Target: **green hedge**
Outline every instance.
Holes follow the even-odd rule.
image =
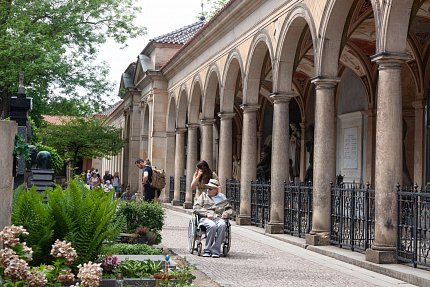
[[[122,202],[119,206],[115,215],[115,218],[124,218],[126,223],[126,232],[133,233],[137,227],[141,226],[149,228],[150,230],[158,233],[162,229],[164,222],[164,211],[160,204],[156,203],[141,201],[133,201],[129,202]]]
[[[148,245],[144,244],[134,244],[119,243],[115,244],[106,244],[102,246],[101,253],[103,255],[161,255],[162,253],[161,249],[152,247]]]

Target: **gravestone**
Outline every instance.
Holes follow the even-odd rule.
[[[54,171],[52,168],[52,158],[50,153],[46,151],[40,151],[36,157],[36,168],[31,168],[32,176],[30,184],[32,186],[36,186],[36,190],[40,192],[44,191],[48,188],[54,188],[53,178],[54,180]]]
[[[6,225],[10,225],[11,221],[11,209],[13,189],[13,178],[12,174],[13,170],[13,157],[14,139],[17,132],[17,123],[13,121],[0,121],[0,167],[0,173],[2,177],[0,181],[0,230],[2,230]]]

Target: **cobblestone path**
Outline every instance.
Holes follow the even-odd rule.
[[[229,256],[225,258],[206,258],[190,254],[187,250],[187,229],[190,215],[166,209],[166,218],[162,233],[162,245],[170,249],[179,256],[183,257],[197,268],[222,286],[232,286],[236,287],[245,286],[273,287],[290,286],[337,286],[341,287],[354,286],[414,286],[398,280],[345,263],[275,239],[257,233],[244,227],[232,225],[232,243]]]

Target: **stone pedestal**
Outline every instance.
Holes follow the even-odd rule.
[[[191,202],[184,202],[183,204],[183,208],[186,209],[192,209],[193,207],[193,203]]]
[[[171,202],[173,206],[180,206],[181,205],[180,200],[175,200],[175,199]]]
[[[17,132],[17,123],[13,121],[0,121],[0,134],[3,136],[0,136],[0,174],[2,175],[2,179],[0,181],[0,230],[2,230],[6,225],[10,225],[11,221],[11,208],[13,188],[13,178],[12,174],[13,168],[13,155],[14,139]]]
[[[396,250],[382,250],[368,249],[367,251],[366,249],[365,257],[366,261],[372,262],[378,264],[393,264],[397,263],[396,254]]]
[[[283,234],[284,232],[284,227],[282,222],[274,223],[276,222],[270,222],[270,223],[266,225],[265,230],[266,233],[271,234]]]
[[[239,225],[250,225],[251,221],[251,220],[250,216],[246,216],[240,215],[236,217],[236,224]]]
[[[53,182],[54,178],[54,171],[51,169],[32,169],[32,177],[30,182],[30,186],[35,186],[37,191],[40,192],[44,191],[48,188],[54,188],[54,185],[55,186]]]
[[[330,240],[329,234],[323,233],[320,233],[316,234],[306,234],[306,244],[314,246],[321,246],[330,245],[329,238]]]

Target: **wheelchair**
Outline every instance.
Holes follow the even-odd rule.
[[[199,257],[201,256],[204,246],[204,241],[206,237],[206,228],[203,224],[199,222],[200,218],[198,214],[193,213],[192,217],[190,220],[188,228],[188,250],[192,255],[196,250]],[[231,243],[231,222],[227,219],[225,220],[226,224],[225,237],[221,246],[222,255],[225,257],[227,256],[230,249]]]

